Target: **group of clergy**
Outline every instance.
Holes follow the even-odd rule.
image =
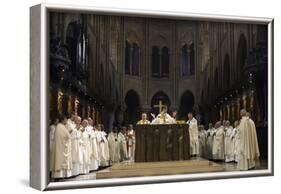
[[[190,153],[191,157],[198,157],[207,158],[214,161],[237,162],[239,170],[248,170],[253,168],[257,166],[260,156],[257,137],[255,124],[251,117],[250,113],[243,109],[240,112],[241,120],[234,122],[234,127],[232,127],[229,121],[220,121],[216,122],[214,126],[211,122],[207,131],[203,125],[198,125],[198,122],[194,116],[192,112],[188,114],[187,122],[186,122],[189,126],[189,131]],[[141,120],[136,124],[173,124],[177,123],[176,118],[176,112],[174,112],[172,116],[168,115],[166,107],[156,117],[152,114],[153,119],[151,123],[147,118],[147,114],[143,112]]]
[[[87,173],[122,161],[134,161],[135,149],[136,142],[135,137],[135,133],[132,125],[122,127],[114,126],[109,134],[106,133],[102,124],[94,126],[94,122],[91,118],[83,119],[73,112],[70,117],[60,116],[50,127],[49,139],[50,171],[52,178],[65,178]],[[198,125],[198,122],[192,113],[188,113],[188,118],[186,123],[189,125],[189,130],[190,154],[192,158],[198,156],[212,160],[218,161],[219,160],[227,162],[238,162],[238,168],[241,170],[248,170],[256,167],[260,155],[259,150],[255,125],[248,112],[243,109],[240,112],[241,120],[234,122],[234,127],[231,126],[229,121],[217,121],[214,126],[210,122],[208,130],[205,130],[203,125]],[[141,120],[137,122],[137,125],[148,124],[173,124],[177,123],[176,118],[176,113],[170,116],[165,108],[163,111],[156,117],[152,115],[154,118],[151,123],[147,118],[147,114],[143,112]]]
[[[234,127],[232,127],[229,121],[220,121],[216,122],[214,126],[210,123],[207,131],[205,130],[203,125],[199,125],[199,156],[205,158],[216,161],[234,162],[238,163],[237,167],[241,170],[247,170],[252,169],[258,166],[259,162],[259,156],[260,156],[258,143],[255,124],[251,117],[250,113],[243,109],[240,112],[241,120],[234,122]]]
[[[76,113],[72,113],[68,119],[66,116],[61,116],[52,123],[50,127],[49,138],[50,172],[52,179],[67,178],[81,174],[88,174],[88,173],[113,164],[114,163],[126,160],[134,161],[135,143],[135,135],[132,124],[127,127],[122,127],[122,128],[115,126],[108,135],[106,133],[102,124],[94,125],[94,121],[90,118],[84,119],[82,120]]]

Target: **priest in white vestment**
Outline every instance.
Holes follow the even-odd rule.
[[[231,126],[229,121],[226,121],[225,126],[225,162],[233,162],[234,160],[234,146],[233,131],[233,127]]]
[[[239,121],[235,121],[234,124],[234,128],[232,133],[232,137],[234,142],[234,158],[235,162],[238,162],[239,153],[240,149],[240,143],[239,132],[238,128],[239,124]]]
[[[150,124],[150,122],[147,118],[147,114],[146,113],[142,113],[141,118],[142,116],[141,120],[138,121],[137,124],[138,125]]]
[[[213,141],[215,132],[215,128],[214,128],[212,123],[209,123],[209,127],[207,131],[207,158],[209,159],[213,159],[212,148],[213,150]]]
[[[246,110],[242,109],[240,113],[241,118],[239,126],[240,144],[240,149],[238,158],[238,168],[241,170],[248,170],[254,168],[258,165],[259,159],[260,154],[259,149],[255,125],[253,121],[247,114]]]
[[[91,158],[92,153],[90,141],[90,135],[86,129],[88,125],[88,122],[85,118],[82,122],[80,130],[78,131],[79,147],[79,174],[87,174],[90,172]]]
[[[54,142],[53,149],[54,147],[53,154],[53,163],[51,171],[52,171],[52,178],[66,178],[72,176],[72,172],[71,149],[70,135],[66,127],[67,122],[67,118],[65,117],[60,117],[59,122],[56,127],[54,135]]]
[[[59,119],[55,119],[55,121],[50,125],[49,138],[49,154],[50,158],[49,163],[50,172],[52,168],[53,170],[53,166],[52,166],[54,163],[54,150],[53,152],[54,148],[54,136],[56,127],[59,122]]]
[[[207,132],[205,130],[203,125],[200,125],[199,128],[199,156],[203,158],[206,158],[207,156]]]
[[[107,137],[106,137],[107,135],[102,124],[98,124],[97,128],[98,130],[97,138],[98,148],[100,160],[99,166],[104,167],[109,166],[109,149]]]
[[[72,169],[72,175],[74,176],[79,174],[78,154],[78,143],[76,138],[77,134],[76,124],[78,117],[77,113],[76,112],[72,112],[70,116],[67,121],[67,125],[66,125],[69,132],[71,136],[71,145]]]
[[[71,132],[76,126],[75,121],[78,116],[77,117],[77,113],[73,112],[72,112],[70,116],[70,118],[68,118],[67,123],[67,129]]]
[[[198,135],[199,137],[198,130],[198,125],[197,120],[193,117],[193,113],[189,112],[191,113],[188,113],[188,119],[187,123],[189,126],[190,145],[190,153],[191,157],[194,157],[199,155],[199,140]]]
[[[127,136],[126,138],[127,134],[126,136],[127,131],[126,127],[122,127],[120,132],[118,134],[118,140],[120,143],[120,149],[121,147],[120,154],[120,160],[123,161],[128,159],[127,141]]]
[[[152,115],[154,118],[152,122],[150,123],[153,124],[175,124],[176,122],[176,120],[167,113],[167,109],[168,108],[164,107],[161,112],[161,113],[158,114],[156,118],[155,119],[155,115],[153,113]]]
[[[108,137],[108,141],[110,156],[110,164],[112,164],[120,162],[120,158],[121,158],[120,154],[121,148],[121,144],[118,138],[118,130],[117,126],[114,126],[112,130],[109,134]]]
[[[224,146],[224,134],[225,136],[224,128],[221,124],[221,122],[220,121],[215,124],[215,131],[213,143],[213,159],[216,160],[224,160],[225,156],[224,158],[225,151]]]
[[[94,124],[93,120],[90,118],[88,118],[88,125],[86,129],[86,130],[90,136],[90,140],[91,152],[92,152],[91,156],[91,160],[90,171],[97,170],[99,166],[99,158],[98,153],[97,136],[97,132],[94,128],[93,124]]]
[[[75,123],[74,128],[71,127],[73,127],[72,123],[70,126],[68,122],[68,125],[69,129],[68,129],[71,135],[71,144],[72,162],[72,175],[74,176],[79,174],[80,173],[79,154],[80,156],[79,149],[79,141],[80,137],[78,133],[81,127],[81,117],[77,116],[75,118]]]
[[[131,123],[128,127],[127,136],[128,152],[128,160],[133,161],[134,161],[135,155],[135,144],[136,146],[135,132],[133,128],[133,126]]]

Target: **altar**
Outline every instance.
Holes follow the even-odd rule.
[[[188,124],[163,124],[159,125],[136,125],[135,130],[136,137],[136,141],[135,162],[146,162],[167,161],[188,160],[190,157],[190,146],[189,139]]]

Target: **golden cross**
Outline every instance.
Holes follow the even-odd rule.
[[[160,100],[158,105],[154,105],[155,108],[159,108],[159,115],[161,113],[163,108],[166,107],[167,109],[167,106],[162,104],[162,101]]]

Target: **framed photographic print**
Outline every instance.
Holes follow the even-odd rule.
[[[30,8],[31,85],[30,89],[31,111],[30,162],[30,186],[40,190],[46,190],[169,182],[273,175],[273,18],[264,18],[136,10],[64,5],[40,4]]]

